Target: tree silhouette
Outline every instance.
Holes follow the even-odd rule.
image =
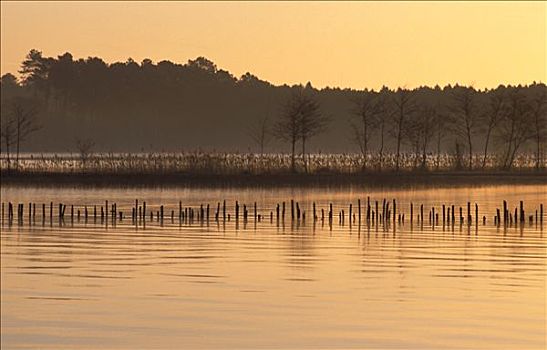
[[[20,165],[19,164],[20,144],[28,139],[27,137],[41,128],[36,121],[36,115],[38,111],[38,108],[33,100],[25,97],[16,97],[11,102],[9,110],[9,118],[13,120],[13,126],[15,130],[16,161],[16,166]]]
[[[300,114],[299,112],[300,135],[302,146],[302,156],[305,170],[307,173],[308,169],[306,155],[306,142],[310,140],[314,136],[324,131],[328,123],[328,119],[325,115],[321,114],[319,104],[312,98],[301,94],[300,101]]]
[[[456,87],[452,95],[453,96],[452,113],[452,129],[458,136],[467,142],[468,156],[469,154],[468,165],[470,171],[473,166],[473,138],[480,121],[479,120],[479,115],[476,110],[475,105],[475,97],[476,91],[471,87]]]
[[[391,131],[391,134],[395,137],[396,143],[396,159],[395,170],[399,172],[400,164],[401,145],[405,132],[406,122],[409,117],[415,112],[416,108],[412,92],[399,88],[393,98],[393,103],[394,109],[391,113],[391,117],[394,127]]]
[[[7,170],[10,171],[11,165],[10,151],[12,146],[14,146],[16,141],[16,134],[15,121],[11,115],[7,115],[2,113],[6,117],[3,117],[0,126],[0,143],[5,147],[7,166]]]
[[[484,151],[482,164],[482,168],[485,168],[486,163],[488,154],[488,149],[492,133],[495,129],[499,123],[503,116],[505,109],[505,90],[497,90],[490,93],[488,108],[486,112],[482,116],[484,128],[486,130],[484,146]]]
[[[353,120],[351,124],[354,134],[354,141],[358,146],[363,158],[362,170],[365,170],[367,166],[367,160],[369,152],[369,146],[371,134],[378,124],[378,116],[380,112],[379,98],[372,93],[366,91],[352,99],[353,106],[352,113]]]
[[[531,108],[533,131],[533,137],[536,147],[536,169],[539,169],[544,166],[544,156],[545,140],[547,137],[547,89],[541,89],[532,100]]]
[[[437,111],[434,139],[427,148],[437,148],[437,166],[441,159],[441,150],[453,150],[455,140],[446,137],[449,131],[458,137],[460,151],[466,151],[466,165],[482,164],[501,148],[492,146],[494,141],[500,142],[504,152],[499,158],[502,167],[508,145],[502,138],[512,138],[508,161],[513,151],[515,135],[511,136],[511,118],[504,115],[511,111],[508,95],[517,89],[525,101],[528,127],[535,135],[521,142],[514,157],[526,152],[534,153],[536,167],[544,166],[545,135],[544,108],[539,108],[536,99],[547,87],[542,83],[520,86],[502,86],[488,91],[458,86],[406,88],[394,90],[384,87],[379,91],[328,88],[318,89],[309,84],[302,86],[274,85],[247,72],[238,78],[203,56],[182,64],[164,60],[157,63],[145,58],[140,64],[131,59],[121,62],[106,63],[99,57],[75,58],[69,52],[48,58],[38,50],[31,50],[22,63],[19,79],[9,73],[1,77],[1,101],[3,111],[9,110],[14,97],[34,98],[40,107],[35,121],[44,126],[42,132],[33,134],[19,147],[44,151],[62,151],[74,146],[74,135],[86,135],[108,150],[124,152],[142,150],[144,141],[153,150],[175,151],[183,149],[224,150],[235,151],[248,148],[248,141],[237,136],[263,112],[265,104],[281,104],[286,113],[286,97],[299,90],[317,106],[315,116],[297,128],[293,146],[302,146],[303,166],[307,170],[310,159],[307,153],[319,149],[329,152],[348,152],[356,142],[365,167],[370,167],[370,158],[382,170],[387,162],[395,170],[408,166],[402,152],[416,152],[407,137],[421,104],[431,106]],[[365,113],[365,125],[354,100],[356,96],[376,96],[378,113]],[[291,141],[290,133],[285,137],[278,137],[269,144],[271,150],[280,150],[284,142]],[[501,116],[495,113],[496,95],[505,95]],[[279,120],[271,120],[274,131],[278,129]],[[326,124],[325,115],[331,116],[332,123]],[[2,122],[7,121],[8,112],[3,112]],[[423,146],[418,155],[423,159]],[[318,119],[321,123],[306,123]],[[310,136],[314,141],[310,148]]]
[[[264,153],[264,149],[270,141],[270,130],[269,119],[267,115],[266,115],[261,118],[255,120],[249,127],[247,132],[249,136],[252,140],[259,148],[261,157],[262,157]]]
[[[513,89],[508,96],[508,100],[507,113],[505,113],[501,123],[500,138],[506,146],[506,150],[503,160],[503,168],[507,169],[511,169],[516,154],[519,149],[525,142],[533,137],[533,131],[530,127],[531,108],[526,99],[519,89]]]
[[[90,156],[92,150],[94,146],[95,148],[95,142],[91,139],[84,139],[76,138],[75,142],[77,150],[78,150],[82,167],[85,171],[86,165],[86,163]]]
[[[320,113],[318,103],[312,98],[307,95],[300,89],[291,95],[285,104],[281,115],[274,127],[274,134],[281,140],[287,141],[291,143],[291,171],[296,172],[295,161],[296,143],[301,140],[302,146],[302,154],[304,167],[307,172],[306,151],[306,142],[312,137],[324,130],[328,119]]]

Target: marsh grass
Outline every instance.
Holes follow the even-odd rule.
[[[84,161],[79,155],[69,154],[24,154],[16,164],[12,159],[9,168],[17,173],[64,174],[96,174],[113,175],[164,174],[209,175],[265,175],[286,174],[291,172],[291,155],[279,153],[263,154],[243,153],[191,152],[181,152],[177,153],[96,153],[88,155]],[[350,174],[391,172],[396,169],[396,154],[385,154],[381,157],[369,155],[366,162],[361,154],[328,154],[316,153],[306,155],[307,168],[301,157],[297,163],[296,172],[310,174]],[[399,168],[400,172],[436,172],[459,171],[458,166],[461,162],[457,156],[449,154],[436,155],[428,153],[425,167],[421,166],[421,154],[406,153],[401,155]],[[495,156],[488,157],[486,164],[482,168],[482,157],[476,156],[473,163],[475,171],[494,172],[500,170],[500,159]],[[533,171],[535,166],[535,158],[531,155],[523,153],[516,157],[513,171]],[[0,157],[0,170],[5,173],[8,169],[8,163],[6,157]]]

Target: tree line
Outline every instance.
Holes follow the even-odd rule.
[[[427,169],[427,159],[436,158],[435,165],[440,164],[440,157],[452,153],[459,167],[471,169],[493,166],[510,170],[517,154],[526,151],[534,154],[536,168],[545,167],[546,109],[546,86],[542,83],[479,90],[469,86],[421,87],[413,89],[391,89],[384,87],[377,91],[333,88],[315,89],[312,85],[276,86],[249,73],[238,78],[202,56],[181,65],[166,60],[156,64],[146,58],[140,64],[132,60],[109,64],[96,57],[75,60],[69,52],[56,57],[45,57],[39,50],[31,50],[20,66],[20,79],[9,73],[1,77],[2,105],[1,150],[7,154],[15,149],[16,159],[24,141],[28,150],[45,151],[67,151],[79,145],[96,145],[105,149],[129,151],[201,148],[245,150],[252,142],[260,153],[290,149],[292,170],[307,169],[307,150],[328,152],[357,151],[362,154],[361,169],[384,169],[386,156],[393,158],[394,169],[398,171],[405,155],[412,154],[412,168]]]

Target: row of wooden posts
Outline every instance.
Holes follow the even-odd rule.
[[[376,200],[373,204],[368,196],[365,207],[361,205],[361,199],[357,200],[357,213],[354,212],[353,204],[349,204],[347,215],[350,225],[356,222],[361,223],[363,218],[368,225],[404,223],[405,219],[405,213],[397,212],[397,202],[394,198],[391,203],[385,199],[380,203]],[[87,221],[90,217],[96,221],[99,217],[102,222],[108,222],[109,216],[114,224],[118,221],[124,221],[124,212],[118,209],[116,203],[105,202],[104,206],[83,206],[83,211],[70,204],[70,214],[66,214],[67,204],[58,203],[57,215],[60,221],[64,221],[65,215],[70,216],[70,220],[83,218]],[[481,221],[479,214],[479,205],[475,203],[473,216],[471,203],[467,201],[467,216],[463,215],[463,208],[459,206],[459,215],[456,217],[456,206],[442,204],[441,219],[433,206],[428,212],[428,225],[439,225],[442,218],[442,225],[454,225],[458,216],[460,225],[465,224],[478,226],[480,221],[486,226],[487,217],[483,215]],[[494,225],[511,225],[526,222],[523,200],[519,204],[519,208],[515,207],[514,212],[509,211],[508,202],[504,200],[502,208],[497,208],[493,219]],[[198,208],[186,207],[179,200],[178,211],[178,218],[179,222],[210,221],[210,204],[202,205]],[[160,205],[155,213],[151,210],[147,211],[147,205],[146,200],[140,204],[138,198],[132,208],[131,218],[134,224],[145,223],[148,217],[153,221],[155,215],[157,221],[163,222],[165,215],[164,205]],[[324,208],[318,210],[314,201],[312,207],[312,217],[314,221],[327,219],[332,224],[334,217],[333,204],[329,203],[327,213]],[[231,221],[231,214],[227,212],[226,200],[217,203],[213,218],[217,221]],[[299,203],[290,199],[290,220],[306,220],[306,212],[302,210]],[[249,220],[249,209],[245,203],[241,208],[239,201],[235,201],[234,217],[237,222],[240,218],[240,211],[244,221]],[[54,216],[54,205],[51,201],[48,207],[45,203],[41,203],[42,219],[45,222],[47,215],[52,223]],[[286,202],[276,204],[275,213],[276,220],[285,220],[286,214]],[[535,209],[535,215],[528,215],[528,222],[543,223],[543,204],[539,204],[539,212]],[[28,215],[29,223],[36,219],[36,203],[28,203]],[[25,204],[17,204],[17,220],[22,224],[24,220]],[[14,220],[14,203],[7,202],[7,218],[10,223]],[[420,225],[424,225],[424,205],[420,204],[416,219]],[[346,209],[341,209],[338,213],[339,224],[344,225],[346,218]],[[264,217],[258,213],[256,201],[253,207],[253,219],[260,222]],[[414,219],[414,204],[410,202],[409,215],[411,226]],[[3,224],[5,215],[5,202],[1,203],[1,218]],[[171,222],[175,220],[175,210],[170,211]],[[273,221],[275,211],[269,211],[270,220]]]

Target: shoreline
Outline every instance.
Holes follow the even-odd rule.
[[[228,175],[172,173],[164,174],[120,174],[76,173],[18,173],[14,172],[0,174],[0,181],[2,185],[18,186],[38,186],[43,187],[58,186],[81,187],[212,187],[220,188],[225,187],[336,187],[359,186],[363,185],[367,187],[391,187],[395,188],[406,187],[447,186],[446,187],[490,184],[505,185],[547,184],[547,171],[529,172],[465,172],[399,172],[348,174],[292,174],[288,173],[251,175],[252,174],[232,174]]]

